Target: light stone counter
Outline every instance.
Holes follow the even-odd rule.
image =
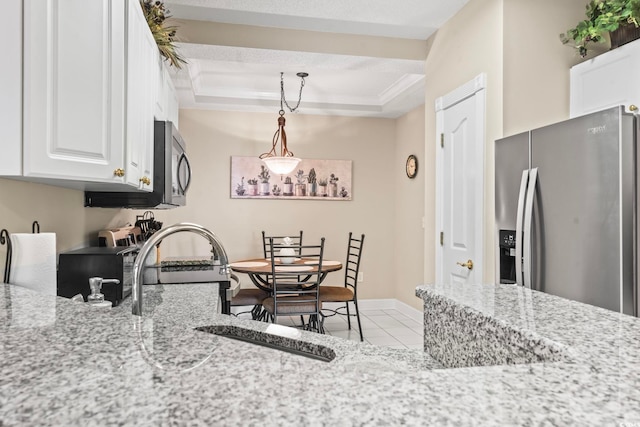
[[[570,425],[619,426],[623,423],[640,423],[640,325],[637,319],[513,287],[419,287],[416,292],[435,315],[428,315],[426,343],[441,363],[422,352],[383,348],[217,314],[217,290],[214,284],[147,286],[144,291],[144,317],[130,315],[130,300],[112,310],[97,310],[82,304],[6,285],[0,293],[0,370],[0,425],[148,425],[337,426],[364,425]],[[206,330],[234,331],[255,339],[334,356],[333,362],[324,362],[195,330],[204,326]],[[479,348],[484,355],[475,358]],[[468,366],[442,369],[443,366]]]
[[[425,285],[417,288],[416,295],[424,298],[425,350],[445,366],[459,368],[437,372],[466,372],[468,380],[467,392],[449,390],[478,410],[477,424],[539,425],[557,425],[640,426],[640,319],[512,285]]]
[[[114,309],[98,309],[62,298],[45,296],[20,287],[5,285],[0,293],[0,426],[45,425],[203,425],[345,425],[398,420],[414,410],[409,403],[416,392],[398,393],[395,379],[441,367],[423,352],[381,348],[276,325],[237,319],[217,313],[217,284],[144,286],[144,317],[132,316],[130,299]],[[247,337],[331,356],[334,361],[326,362],[195,330],[196,326],[223,332],[236,331]],[[408,418],[419,421],[416,413]]]

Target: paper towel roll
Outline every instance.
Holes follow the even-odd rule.
[[[56,233],[40,233],[34,234],[20,233],[10,234],[12,246],[12,252],[11,269],[9,283],[21,286],[50,295],[56,295],[56,285],[57,281],[56,268]]]

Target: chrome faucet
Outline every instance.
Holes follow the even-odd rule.
[[[166,237],[173,234],[181,232],[192,232],[200,235],[209,240],[212,247],[212,253],[217,257],[220,262],[221,273],[230,275],[230,271],[227,254],[218,238],[210,231],[199,225],[190,223],[179,223],[160,230],[152,235],[141,248],[138,255],[135,260],[133,267],[132,292],[132,314],[142,316],[142,288],[144,263],[150,251],[162,241]]]

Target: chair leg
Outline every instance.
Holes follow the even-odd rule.
[[[318,324],[318,332],[321,334],[325,334],[324,325],[324,317],[320,316],[320,318],[317,318]]]
[[[349,307],[349,301],[345,302],[346,310],[347,315],[348,329],[351,330],[351,325],[350,316],[351,318]]]
[[[354,298],[354,300],[353,300],[355,308],[356,316],[358,324],[359,332],[361,340],[362,343],[363,339],[363,334],[362,330],[361,323],[357,301],[358,300]]]
[[[317,314],[313,314],[309,316],[309,321],[307,330],[311,331],[314,330],[318,333],[322,334],[326,334],[323,326],[324,321],[324,317],[316,315]]]
[[[254,306],[251,311],[252,319],[253,320],[258,320],[259,315],[260,316],[262,309],[263,308],[259,305],[254,305]]]

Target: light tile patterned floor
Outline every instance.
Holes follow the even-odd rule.
[[[360,313],[364,339],[367,343],[395,348],[423,349],[423,324],[394,309],[374,310],[361,310]],[[346,316],[337,315],[325,318],[324,326],[326,334],[356,341],[360,340],[356,318],[352,317],[351,331],[348,327]],[[297,317],[279,317],[278,323],[291,326],[299,325],[301,320]]]

